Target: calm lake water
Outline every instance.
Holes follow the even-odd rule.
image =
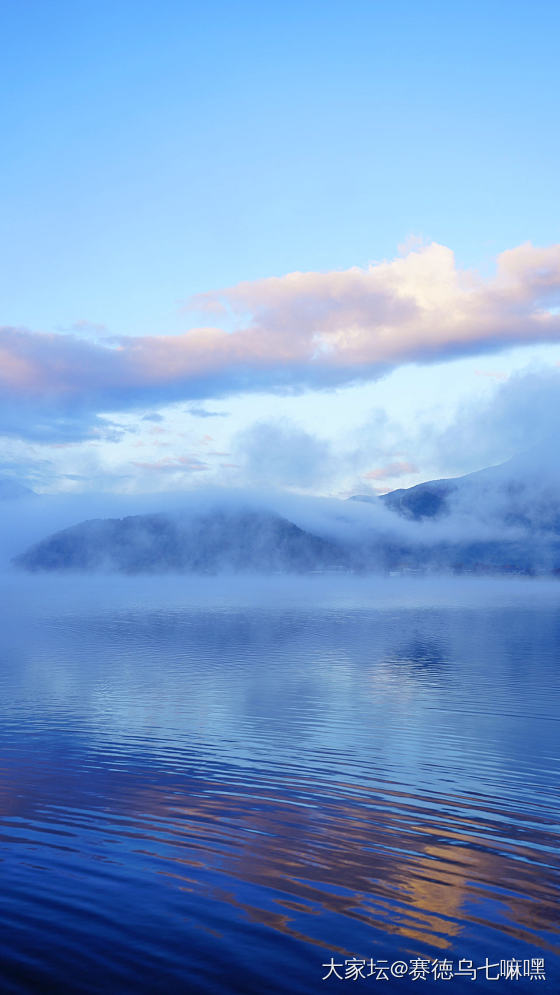
[[[218,993],[381,991],[560,991],[560,762],[560,585],[536,582],[434,581],[184,579],[96,580],[4,577],[0,675],[0,988],[1,992]],[[547,980],[487,980],[485,971],[444,980],[413,980],[413,960],[451,961],[455,972],[462,957],[478,966],[543,957]],[[372,961],[407,964],[404,977],[368,977]],[[322,980],[332,960],[343,977],[352,958],[364,960],[363,977]]]

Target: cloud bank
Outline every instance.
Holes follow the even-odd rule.
[[[240,326],[231,332],[219,327],[193,328],[181,334],[92,341],[70,334],[49,334],[14,328],[0,328],[0,432],[36,438],[86,436],[99,428],[95,418],[100,412],[264,390],[290,393],[312,388],[328,388],[379,377],[400,364],[433,362],[514,345],[560,340],[560,245],[540,249],[526,244],[500,254],[495,275],[485,280],[472,271],[459,271],[451,249],[434,243],[390,261],[328,273],[297,273],[243,284],[197,297],[196,306],[213,315],[232,314]]]
[[[442,431],[435,426],[420,431],[416,444],[417,448],[425,453],[431,448],[443,464],[462,472],[466,467],[465,461],[480,466],[496,463],[521,452],[537,452],[543,473],[558,463],[558,441],[560,430],[560,369],[535,367],[516,374],[498,388],[493,396],[485,400],[474,400],[464,405],[457,413],[455,420]]]

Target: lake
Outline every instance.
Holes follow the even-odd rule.
[[[560,585],[543,581],[313,578],[67,578],[4,576],[4,620],[1,639],[0,814],[0,991],[5,992],[101,993],[308,993],[351,990],[482,992],[560,991],[560,804]]]

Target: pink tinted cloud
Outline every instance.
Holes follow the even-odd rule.
[[[303,348],[310,364],[341,367],[394,365],[408,361],[426,361],[518,342],[543,341],[560,338],[560,316],[549,309],[560,295],[560,245],[542,249],[526,244],[498,256],[496,276],[488,280],[457,268],[452,250],[434,242],[394,260],[338,272],[293,274],[239,285],[221,294],[234,310],[253,313],[253,323],[248,332],[261,331],[261,340],[290,350],[294,359],[300,358]]]
[[[217,327],[191,329],[182,334],[123,338],[109,341],[92,341],[70,334],[51,335],[10,328],[0,329],[0,399],[24,398],[50,406],[99,411],[151,402],[224,395],[260,389],[291,391],[311,387],[326,387],[379,376],[396,365],[409,362],[430,362],[517,344],[560,340],[560,315],[556,306],[560,296],[560,245],[539,249],[527,243],[498,256],[496,275],[488,279],[458,268],[451,250],[435,243],[409,251],[396,259],[341,271],[297,273],[242,284],[198,298],[215,310],[220,302],[243,319],[243,325],[231,333]]]
[[[409,462],[393,462],[385,466],[371,470],[363,474],[363,478],[369,480],[381,480],[390,479],[418,472],[418,467]]]

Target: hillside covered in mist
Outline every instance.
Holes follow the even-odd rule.
[[[187,499],[165,511],[86,520],[48,535],[14,558],[14,564],[29,571],[114,571],[128,573],[251,571],[300,573],[333,571],[418,573],[425,572],[543,574],[560,574],[560,487],[557,473],[538,474],[526,457],[459,478],[433,481],[377,497],[357,495],[349,501],[260,499],[220,494],[194,504]]]
[[[169,513],[129,516],[122,519],[92,520],[58,532],[37,544],[15,561],[29,570],[115,570],[128,573],[174,571],[215,572],[222,570],[254,570],[302,572],[329,569],[342,565],[351,567],[345,558],[345,550],[327,539],[312,535],[280,516],[265,511],[216,509],[206,515]]]

